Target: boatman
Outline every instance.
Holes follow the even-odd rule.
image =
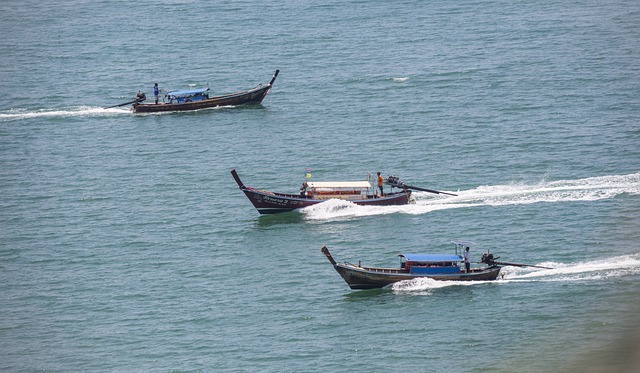
[[[470,248],[468,247],[466,247],[464,254],[464,260],[465,268],[465,272],[468,273],[470,272],[470,260],[469,256],[470,256],[469,252]]]
[[[380,195],[382,196],[384,195],[383,190],[383,186],[384,178],[382,177],[380,172],[377,172],[377,178],[378,186],[380,191]]]
[[[153,91],[154,93],[155,100],[155,104],[158,104],[159,96],[159,92],[158,83],[155,83]]]

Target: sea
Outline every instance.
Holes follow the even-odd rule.
[[[0,372],[640,372],[640,5],[639,1],[398,0],[295,0],[160,0],[156,1],[90,0],[5,0],[0,3],[0,317]],[[496,282],[412,281],[377,290],[351,290],[319,250],[326,244],[337,261],[396,268],[401,253],[453,253],[453,240],[473,241],[472,258],[489,251],[504,261],[552,268],[506,266]],[[457,195],[414,191],[412,205],[367,208],[336,199],[298,211],[261,217],[229,174],[233,168],[250,187],[296,194],[303,181],[364,181],[377,173],[398,176],[407,184]],[[129,105],[106,108],[133,100],[138,91],[152,99],[155,82],[165,92],[208,87],[214,96],[267,84],[277,68],[281,71],[262,105],[159,114],[132,114]]]

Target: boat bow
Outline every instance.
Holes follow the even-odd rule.
[[[231,173],[234,179],[238,185],[240,189],[246,189],[246,188],[240,178],[235,169],[233,169],[232,168]]]

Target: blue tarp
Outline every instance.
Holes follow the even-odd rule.
[[[176,91],[168,92],[167,95],[177,97],[181,96],[186,97],[204,94],[205,93],[210,89],[208,88],[202,88],[200,89],[192,90]]]
[[[428,275],[443,274],[458,274],[461,272],[461,268],[457,266],[439,267],[417,267],[413,266],[410,270],[410,274],[424,274]]]
[[[418,262],[452,262],[461,261],[463,258],[457,255],[445,254],[401,254],[400,256],[406,257],[407,261]]]

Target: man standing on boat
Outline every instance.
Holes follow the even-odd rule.
[[[159,96],[159,92],[158,83],[155,83],[153,90],[155,99],[155,104],[158,104]]]
[[[469,252],[470,248],[468,247],[466,247],[464,254],[464,260],[465,268],[465,272],[468,273],[470,272],[470,260],[469,256],[470,256]]]
[[[377,179],[378,185],[380,192],[380,196],[382,196],[384,195],[383,190],[383,186],[384,178],[382,177],[380,172],[377,172]]]

